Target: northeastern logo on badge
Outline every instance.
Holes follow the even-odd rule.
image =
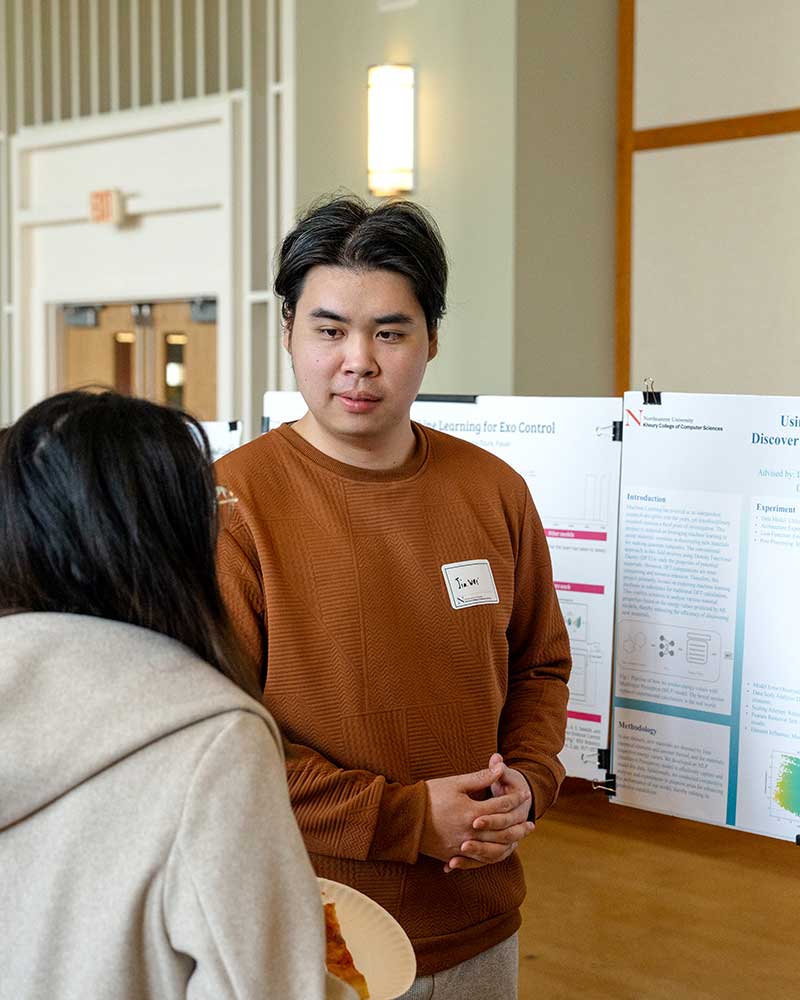
[[[488,560],[483,559],[447,564],[441,566],[452,608],[457,610],[479,605],[500,603],[490,564]]]

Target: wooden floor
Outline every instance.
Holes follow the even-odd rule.
[[[529,886],[520,936],[520,1000],[639,1000],[643,998],[694,1000],[793,1000],[800,997],[800,950],[797,943],[800,912],[800,847],[785,842],[614,805],[584,782],[572,779],[565,787],[559,801],[520,847]]]

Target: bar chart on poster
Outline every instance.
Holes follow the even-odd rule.
[[[625,394],[620,518],[612,754],[618,792],[614,801],[787,839],[800,835],[800,652],[793,630],[800,591],[800,400],[780,397],[662,394],[659,405],[642,406],[642,393]]]

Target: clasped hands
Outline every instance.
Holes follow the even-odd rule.
[[[420,852],[444,862],[444,871],[472,869],[503,861],[512,853],[519,841],[534,829],[534,824],[528,820],[532,799],[529,785],[521,773],[505,764],[501,755],[496,753],[490,758],[488,768],[474,773],[427,780],[429,805],[420,845]]]

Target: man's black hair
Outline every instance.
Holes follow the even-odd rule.
[[[307,274],[314,266],[334,266],[360,270],[388,270],[408,278],[425,316],[429,335],[433,335],[445,311],[448,266],[441,235],[435,222],[426,210],[409,201],[390,201],[373,208],[353,195],[322,199],[312,205],[284,239],[277,258],[275,292],[282,300],[282,316],[288,326],[292,323]]]

